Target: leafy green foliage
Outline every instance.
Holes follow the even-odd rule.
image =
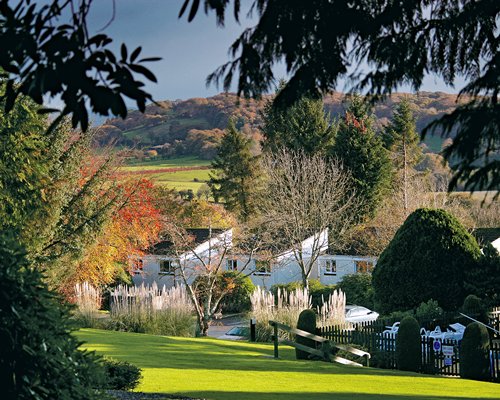
[[[468,325],[466,329],[461,343],[460,360],[460,375],[462,378],[478,380],[490,380],[490,356],[489,352],[490,342],[487,328],[475,322]]]
[[[251,152],[251,141],[240,132],[236,128],[233,120],[231,120],[217,149],[217,156],[212,163],[212,167],[215,171],[211,177],[209,183],[215,198],[222,197],[225,201],[225,207],[231,211],[236,211],[245,222],[250,216],[256,212],[256,193],[259,188],[260,173],[258,160]]]
[[[109,390],[132,390],[138,385],[141,378],[141,369],[130,363],[125,361],[120,361],[104,358],[101,362],[105,371],[106,379],[105,388]]]
[[[238,313],[250,311],[251,307],[250,297],[255,288],[250,278],[241,273],[233,271],[226,271],[221,275],[225,286],[230,286],[230,291],[222,298],[222,311],[225,313],[233,312]]]
[[[200,275],[196,277],[192,285],[198,298],[199,304],[204,306],[210,292],[212,301],[219,301],[221,310],[225,312],[242,312],[249,311],[251,307],[250,296],[256,288],[249,277],[240,272],[234,271],[225,271],[218,274],[214,282],[214,288],[208,286],[209,279],[207,275]]]
[[[444,311],[439,305],[437,301],[431,299],[426,302],[422,302],[415,310],[415,315],[416,319],[420,321],[436,319],[442,316]]]
[[[399,229],[391,242],[381,255],[373,272],[373,284],[375,292],[375,299],[381,312],[385,313],[397,310],[405,310],[416,307],[421,303],[433,298],[446,310],[458,309],[466,295],[464,280],[467,272],[476,267],[480,254],[480,249],[475,240],[455,218],[443,210],[427,209],[419,209],[410,215],[405,222]]]
[[[329,150],[333,143],[335,130],[331,124],[329,116],[325,113],[322,101],[305,98],[301,98],[297,103],[285,109],[281,108],[274,108],[272,102],[268,101],[263,112],[263,127],[262,127],[264,138],[262,145],[263,151],[268,151],[275,152],[281,148],[286,148],[293,151],[302,151],[307,154],[313,154],[317,153],[324,154]]]
[[[139,74],[151,81],[156,82],[154,74],[142,64],[148,61],[154,61],[159,59],[147,58],[139,59],[141,46],[130,52],[123,43],[118,57],[109,48],[112,39],[102,32],[90,37],[86,22],[91,0],[84,0],[76,7],[69,1],[54,0],[40,7],[28,0],[23,0],[13,5],[4,1],[0,11],[0,44],[2,51],[0,58],[0,67],[5,71],[0,75],[7,80],[4,108],[7,113],[11,111],[20,95],[27,95],[41,106],[44,96],[61,96],[65,106],[54,123],[55,128],[65,115],[72,115],[72,127],[80,125],[83,131],[87,130],[89,122],[87,103],[94,112],[101,115],[116,115],[124,118],[128,115],[124,98],[127,97],[135,101],[139,110],[144,111],[147,100],[151,100],[151,95],[144,91],[142,82],[134,78],[134,74]],[[70,23],[64,24],[60,21],[66,13],[71,17]]]
[[[391,174],[391,167],[386,150],[383,146],[380,137],[376,135],[373,126],[373,119],[368,106],[359,95],[351,98],[346,111],[346,115],[340,122],[333,149],[331,154],[338,158],[346,169],[350,171],[353,181],[354,191],[361,204],[362,210],[359,214],[360,220],[365,216],[373,216],[378,206],[389,189]]]
[[[314,311],[310,309],[306,309],[301,312],[298,319],[297,324],[297,329],[299,329],[316,335],[316,315]],[[311,348],[315,348],[316,342],[311,339],[309,339],[296,335],[296,342]],[[302,350],[296,349],[296,359],[309,359],[309,353]]]
[[[404,317],[401,322],[396,339],[396,357],[398,369],[405,371],[409,371],[418,372],[420,368],[422,357],[421,353],[422,351],[420,331],[420,327],[416,319],[412,317]]]
[[[465,77],[467,83],[460,93],[466,104],[431,126],[445,135],[458,128],[454,143],[444,153],[449,162],[456,157],[460,159],[459,168],[450,184],[450,189],[464,179],[468,190],[489,189],[497,190],[500,184],[498,99],[499,85],[497,21],[500,13],[500,5],[496,0],[475,1],[471,0],[455,1],[426,0],[381,2],[376,0],[359,2],[341,1],[330,2],[318,1],[289,4],[288,0],[254,0],[254,7],[260,20],[255,26],[244,31],[231,46],[230,53],[233,59],[220,67],[207,78],[211,82],[223,82],[224,89],[229,90],[234,77],[238,75],[238,93],[248,97],[255,97],[269,91],[274,80],[275,64],[283,61],[291,77],[278,96],[276,104],[291,104],[303,96],[316,97],[333,90],[346,78],[358,90],[377,95],[387,95],[402,84],[410,85],[414,90],[418,90],[429,73],[439,76],[449,85],[453,85],[458,75]],[[205,0],[205,12],[216,11],[218,22],[224,24],[224,11],[230,2]],[[193,19],[201,2],[197,0],[185,0],[183,11],[192,3],[189,20]],[[234,0],[236,18],[239,13],[239,0]],[[367,73],[358,73],[366,70],[367,64],[370,68]]]
[[[490,306],[496,306],[500,305],[500,255],[496,249],[490,244],[483,248],[483,254],[476,268],[468,272],[466,279],[466,286],[467,290],[480,297]]]
[[[74,336],[70,334],[72,327],[70,322],[68,306],[61,303],[61,299],[55,296],[42,281],[42,275],[27,262],[25,253],[12,236],[4,233],[0,238],[0,338],[2,345],[0,349],[0,369],[2,373],[2,385],[3,397],[15,399],[59,399],[63,400],[80,399],[102,399],[103,394],[99,393],[96,389],[101,386],[101,371],[95,363],[96,359],[93,354],[78,350],[80,344]]]
[[[488,323],[487,309],[480,298],[472,294],[466,297],[461,308],[461,312],[467,315],[484,323]]]
[[[372,284],[372,275],[368,273],[358,273],[356,274],[346,275],[342,277],[341,281],[337,284],[336,288],[342,290],[345,294],[347,303],[366,307],[370,309],[374,309],[374,302],[373,300],[374,292]]]
[[[62,123],[49,132],[45,132],[48,122],[46,117],[38,114],[39,107],[26,96],[19,96],[10,113],[0,116],[0,230],[15,230],[29,257],[41,267],[46,267],[47,277],[52,286],[61,288],[63,280],[75,272],[75,258],[82,254],[108,220],[111,212],[119,202],[123,200],[121,191],[116,189],[113,184],[106,184],[112,162],[108,159],[92,158],[90,148],[93,132],[77,133],[71,131],[67,123]],[[5,100],[0,100],[0,107],[5,105]],[[0,86],[0,91],[4,90],[4,86]]]

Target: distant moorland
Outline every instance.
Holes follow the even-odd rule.
[[[261,112],[265,104],[272,96],[267,96],[260,100],[248,100],[238,99],[234,93],[226,93],[207,98],[194,98],[186,100],[163,101],[147,106],[145,114],[135,111],[130,111],[127,119],[109,119],[99,128],[98,145],[112,144],[121,148],[152,149],[164,156],[194,156],[207,160],[214,158],[216,146],[231,116],[235,117],[237,126],[257,143],[260,139]],[[419,132],[430,122],[454,109],[456,105],[456,95],[439,92],[420,92],[416,94],[399,93],[376,105],[374,109],[378,127],[387,124],[391,116],[394,105],[407,96],[413,104],[413,110],[417,120],[417,128]],[[325,109],[333,119],[343,114],[343,93],[334,93],[324,99]],[[427,136],[424,142],[429,151],[436,153],[441,150],[444,139],[438,136]]]

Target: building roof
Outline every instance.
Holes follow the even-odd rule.
[[[185,230],[189,236],[194,238],[193,245],[196,246],[201,244],[207,241],[210,237],[211,234],[213,237],[222,233],[226,231],[226,229],[219,229],[197,228],[189,228]],[[151,246],[145,253],[157,255],[167,254],[171,253],[173,242],[169,240],[163,240]]]
[[[482,247],[483,247],[489,243],[493,243],[496,239],[500,238],[500,228],[476,228],[472,233],[473,235],[476,239],[481,248]]]

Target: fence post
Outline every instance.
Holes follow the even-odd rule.
[[[251,318],[250,321],[250,340],[251,342],[255,342],[256,340],[256,320],[255,318]]]
[[[274,358],[277,359],[279,358],[278,353],[278,327],[276,323],[275,322],[273,326],[274,330],[274,337],[273,335],[274,343]]]

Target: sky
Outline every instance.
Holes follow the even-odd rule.
[[[157,56],[162,57],[161,61],[149,64],[150,69],[157,75],[158,84],[148,83],[147,89],[156,100],[172,100],[211,96],[222,91],[213,85],[206,87],[206,76],[229,59],[228,50],[232,43],[246,27],[254,26],[256,18],[250,19],[246,17],[251,1],[243,0],[243,11],[240,17],[241,24],[236,23],[232,14],[232,2],[227,14],[225,27],[217,27],[214,14],[205,15],[202,5],[193,21],[189,24],[186,17],[179,19],[178,14],[184,0],[115,0],[115,17],[104,31],[114,39],[115,49],[124,41],[130,49],[140,45],[143,49],[143,56]],[[96,32],[106,26],[113,17],[113,0],[94,0],[89,18],[89,26]],[[447,86],[439,78],[427,77],[421,90],[428,91],[441,91],[456,94],[457,89]],[[277,76],[287,78],[284,66],[278,66],[275,71]],[[341,84],[337,90],[341,91],[345,88]],[[400,91],[409,91],[411,89],[403,87]],[[459,81],[457,85],[458,90],[462,85]]]

